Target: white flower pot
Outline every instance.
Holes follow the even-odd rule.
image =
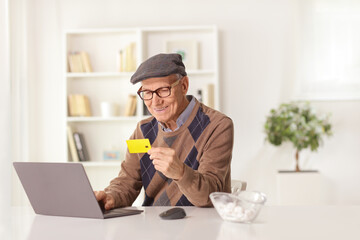
[[[291,171],[279,171],[277,175],[277,196],[279,205],[318,205],[326,203],[325,185],[324,178],[318,171],[303,171],[299,172]]]

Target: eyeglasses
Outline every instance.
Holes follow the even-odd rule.
[[[141,90],[142,88],[141,86],[137,93],[142,100],[150,100],[153,98],[153,94],[156,93],[157,96],[161,98],[165,98],[171,95],[171,88],[172,88],[179,84],[179,83],[181,79],[178,79],[178,80],[169,86],[167,87],[162,87],[157,89],[153,91],[149,90]]]

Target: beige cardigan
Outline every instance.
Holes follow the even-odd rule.
[[[185,163],[185,168],[183,176],[179,181],[166,178],[161,172],[155,170],[147,153],[137,154],[131,154],[127,151],[126,157],[121,166],[121,170],[117,178],[113,179],[110,184],[105,190],[115,198],[115,207],[129,206],[133,203],[140,191],[143,185],[145,189],[145,195],[144,206],[158,205],[185,206],[191,205],[200,206],[212,206],[209,196],[211,192],[219,191],[224,192],[230,192],[231,188],[231,176],[230,165],[232,156],[233,138],[234,133],[232,120],[223,114],[196,101],[194,109],[186,122],[177,130],[173,132],[164,132],[157,121],[154,117],[150,117],[138,123],[137,127],[131,137],[131,139],[136,139],[149,138],[151,143],[152,147],[169,147],[174,148],[179,158]]]

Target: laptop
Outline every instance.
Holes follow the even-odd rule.
[[[19,178],[31,204],[36,214],[56,216],[95,218],[101,219],[125,216],[137,214],[141,213],[143,210],[128,208],[118,208],[107,211],[103,210],[97,201],[83,166],[81,163],[59,163],[37,162],[14,162],[13,164]]]

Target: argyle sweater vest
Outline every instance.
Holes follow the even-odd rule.
[[[194,206],[212,206],[209,197],[210,192],[219,191],[230,192],[230,167],[233,143],[233,125],[231,119],[223,114],[204,105],[196,101],[195,107],[186,122],[177,130],[173,132],[164,132],[155,118],[151,117],[141,121],[131,137],[131,139],[136,139],[149,138],[152,147],[169,147],[174,149],[179,159],[185,163],[184,176],[179,180],[170,179],[160,172],[155,169],[147,153],[139,154],[130,154],[128,151],[118,177],[113,180],[106,191],[114,196],[116,206],[129,206],[136,198],[142,186],[145,188],[145,198],[142,206]]]

